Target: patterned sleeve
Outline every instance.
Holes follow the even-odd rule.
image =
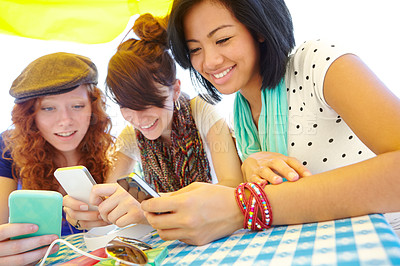
[[[343,47],[339,47],[335,44],[320,40],[316,41],[308,41],[303,43],[297,50],[292,61],[296,79],[302,79],[295,82],[299,84],[306,84],[311,81],[316,95],[323,104],[329,106],[324,98],[323,87],[325,76],[332,63],[341,56],[348,53]]]

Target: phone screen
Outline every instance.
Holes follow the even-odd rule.
[[[134,197],[140,202],[147,199],[155,197],[160,197],[160,195],[146,182],[138,175],[134,173],[133,173],[126,177],[117,180],[117,183],[123,187],[126,190]]]

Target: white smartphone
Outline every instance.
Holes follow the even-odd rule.
[[[132,173],[128,176],[123,178],[118,179],[117,182],[119,184],[129,192],[133,196],[140,202],[142,200],[154,197],[160,197],[160,195],[145,181],[138,175],[136,173]],[[139,198],[138,196],[139,192],[143,192],[145,194],[144,198]]]
[[[58,168],[54,173],[54,175],[58,181],[67,193],[67,194],[76,199],[86,203],[89,205],[89,210],[97,210],[97,206],[90,205],[89,202],[91,190],[96,183],[90,173],[85,166],[73,166],[71,167]]]

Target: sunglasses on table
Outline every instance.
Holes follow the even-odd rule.
[[[83,251],[64,239],[57,239],[52,242],[43,258],[42,259],[39,265],[43,266],[53,246],[58,243],[62,243],[76,252],[82,255],[99,261],[110,260],[114,260],[113,265],[144,265],[148,263],[161,263],[168,254],[168,249],[165,247],[154,248],[150,245],[137,239],[119,236],[117,236],[108,243],[104,249],[105,252],[108,258],[100,257],[94,254]]]
[[[136,239],[118,236],[116,237],[107,244],[105,248],[105,251],[108,257],[116,260],[115,265],[145,265],[149,260],[147,255],[144,251],[152,249],[152,246],[142,241]]]

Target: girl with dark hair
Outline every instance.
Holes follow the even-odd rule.
[[[163,19],[154,18],[151,14],[144,14],[138,18],[134,25],[133,30],[140,40],[132,38],[122,43],[108,64],[107,91],[115,102],[120,106],[123,117],[132,125],[125,128],[119,138],[118,157],[114,179],[128,174],[133,170],[132,166],[137,162],[141,162],[146,180],[160,192],[171,192],[179,189],[195,181],[209,182],[235,186],[242,180],[241,175],[234,172],[240,168],[240,162],[233,141],[226,124],[213,107],[198,97],[191,99],[181,91],[180,81],[176,77],[176,69],[175,62],[168,50],[165,24]],[[217,164],[220,160],[231,166],[229,170]]]
[[[145,180],[154,187],[157,192],[174,192],[194,182],[216,183],[234,187],[243,181],[240,168],[240,160],[232,137],[227,125],[212,106],[199,97],[189,99],[181,90],[180,82],[176,77],[176,65],[168,50],[165,20],[156,18],[149,14],[143,14],[135,22],[133,30],[139,39],[131,38],[120,44],[115,54],[108,63],[107,92],[120,107],[123,118],[131,124],[122,131],[117,141],[117,151],[115,168],[107,182],[111,182],[128,175],[132,172],[136,163],[141,162]],[[104,221],[112,222],[121,227],[133,223],[147,223],[143,215],[139,202],[117,184],[96,185],[92,192],[93,198],[107,197],[98,207]],[[79,212],[80,206],[70,198],[63,203],[71,208],[71,217],[80,221],[82,226],[95,227],[98,217],[88,212]]]
[[[1,248],[0,265],[14,265],[27,264],[43,257],[48,247],[35,249],[50,244],[55,237],[48,235],[14,240],[8,238],[38,231],[37,225],[27,224],[8,224],[8,197],[12,191],[19,189],[50,190],[57,191],[65,196],[65,192],[53,175],[54,171],[60,167],[83,165],[88,168],[98,183],[103,183],[111,168],[110,149],[113,145],[113,139],[110,134],[111,126],[111,121],[105,111],[105,98],[100,89],[96,87],[98,75],[96,66],[90,59],[79,55],[66,53],[55,53],[40,57],[28,65],[13,83],[9,93],[16,99],[12,114],[13,127],[0,135],[1,156],[0,163],[0,242]],[[80,232],[79,223],[74,220],[75,229],[63,218],[62,235]]]
[[[175,0],[171,12],[168,27],[170,42],[175,59],[182,67],[190,69],[194,76],[206,90],[205,97],[217,101],[220,94],[236,94],[234,106],[234,126],[238,149],[243,162],[242,169],[246,183],[239,185],[236,189],[199,183],[193,184],[169,196],[143,201],[142,207],[149,222],[164,240],[179,239],[190,244],[203,244],[227,235],[242,227],[254,230],[262,230],[274,225],[304,223],[375,213],[400,211],[400,188],[399,184],[400,136],[400,102],[358,57],[335,45],[319,41],[306,41],[293,52],[294,41],[291,17],[283,0]],[[306,168],[299,168],[296,157]],[[295,182],[283,182],[285,178]],[[154,213],[167,212],[161,216]]]

